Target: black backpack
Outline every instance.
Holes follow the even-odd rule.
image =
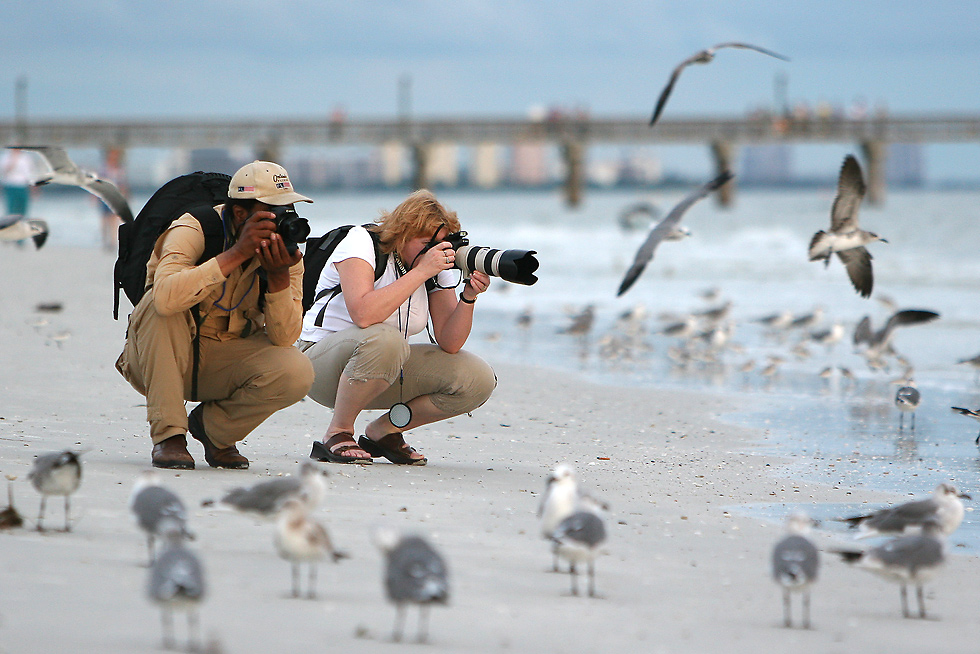
[[[147,288],[146,266],[157,240],[173,221],[185,213],[191,213],[200,222],[205,235],[205,251],[197,263],[201,263],[220,254],[224,246],[224,231],[220,216],[214,211],[213,206],[226,203],[230,176],[220,173],[198,171],[175,178],[156,191],[146,203],[133,222],[121,224],[118,231],[118,255],[114,268],[115,295],[113,313],[114,318],[118,320],[119,290],[123,290],[134,306],[140,301]]]
[[[320,311],[315,321],[316,326],[322,326],[326,305],[341,292],[340,285],[324,289],[317,294],[316,289],[322,269],[337,246],[347,235],[353,225],[346,225],[332,229],[321,237],[307,240],[304,256],[303,305],[304,314],[319,300],[325,296],[331,295]],[[373,241],[375,253],[375,282],[382,276],[387,265],[388,255],[380,251],[380,238],[377,233],[368,229]],[[371,227],[371,224],[364,224],[365,228]]]

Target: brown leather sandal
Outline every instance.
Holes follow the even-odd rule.
[[[373,441],[365,436],[358,437],[358,445],[374,457],[384,457],[394,464],[423,466],[427,464],[427,458],[412,458],[411,454],[418,452],[405,442],[401,432],[393,432],[386,435],[377,441]]]
[[[352,433],[346,432],[339,432],[330,437],[326,442],[314,441],[310,458],[322,462],[371,464],[373,459],[348,456],[343,456],[343,453],[353,449],[364,449],[355,442]],[[333,448],[342,443],[339,447]]]

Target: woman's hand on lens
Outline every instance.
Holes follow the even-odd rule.
[[[475,299],[477,295],[484,292],[489,288],[490,282],[490,277],[486,274],[480,271],[473,271],[463,288],[462,295],[468,299]]]

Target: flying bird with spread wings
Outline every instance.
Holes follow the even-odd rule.
[[[621,283],[616,296],[621,296],[631,287],[653,257],[655,250],[661,241],[670,239],[679,229],[679,223],[686,211],[697,202],[732,179],[734,175],[729,171],[725,171],[717,177],[701,187],[678,203],[662,221],[652,228],[647,237],[636,253],[634,260]]]
[[[840,174],[837,193],[831,210],[831,225],[828,232],[821,230],[815,233],[811,241],[808,253],[810,261],[823,260],[828,267],[832,253],[836,253],[845,267],[853,286],[862,297],[870,297],[873,285],[872,257],[864,246],[875,241],[888,242],[876,234],[861,229],[858,222],[858,211],[866,190],[859,163],[853,155],[848,155],[845,159]]]
[[[675,67],[669,80],[659,97],[650,122],[650,127],[656,123],[663,111],[669,97],[681,73],[689,64],[706,64],[712,62],[718,49],[729,47],[754,50],[763,54],[786,61],[790,61],[787,57],[757,46],[745,43],[735,42],[725,42],[700,51],[683,61]]]
[[[36,152],[44,158],[50,170],[34,182],[35,186],[51,183],[80,187],[99,198],[105,205],[123,221],[128,223],[133,221],[133,214],[126,199],[115,184],[108,180],[102,179],[94,172],[79,168],[69,157],[63,148],[56,146],[8,146],[14,149]]]

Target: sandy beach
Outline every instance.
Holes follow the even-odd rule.
[[[495,394],[480,411],[420,430],[409,440],[430,458],[426,467],[320,465],[330,473],[328,499],[316,514],[351,559],[321,567],[318,601],[290,599],[289,565],[275,555],[270,524],[200,504],[233,487],[295,472],[328,420],[328,410],[308,400],[275,414],[246,439],[240,450],[253,461],[249,471],[209,470],[196,443],[190,445],[198,470],[161,473],[191,509],[192,547],[204,560],[210,589],[200,616],[206,640],[220,652],[394,651],[389,639],[394,613],[381,587],[382,558],[369,537],[372,525],[383,524],[427,534],[447,558],[451,573],[451,605],[431,612],[432,651],[501,652],[756,652],[760,651],[849,652],[976,651],[980,628],[973,612],[980,574],[976,558],[953,552],[945,570],[926,589],[931,620],[902,619],[898,588],[823,553],[820,579],[813,591],[813,630],[783,629],[780,592],[769,577],[769,554],[783,527],[744,516],[736,507],[753,503],[883,503],[907,498],[847,488],[808,484],[786,477],[780,459],[765,454],[767,434],[725,424],[724,415],[737,409],[712,395],[592,385],[574,377],[491,361],[500,380]],[[31,521],[25,528],[0,533],[0,653],[161,651],[159,611],[145,599],[145,543],[126,506],[137,473],[149,466],[150,444],[143,400],[112,367],[124,340],[125,320],[112,321],[112,257],[96,249],[48,247],[40,251],[6,246],[0,257],[0,341],[3,354],[0,414],[0,473],[12,477],[16,508]],[[535,516],[545,477],[556,462],[573,463],[583,484],[610,504],[606,553],[596,562],[599,598],[571,597],[567,576],[549,572],[551,559]],[[26,479],[35,455],[65,448],[85,449],[83,483],[73,498],[74,530],[70,533],[33,531],[39,497]],[[855,543],[819,531],[814,538],[823,548]],[[49,501],[48,525],[60,526],[62,502]],[[58,313],[37,312],[38,303],[62,303]],[[415,612],[409,613],[408,634],[414,634]]]

